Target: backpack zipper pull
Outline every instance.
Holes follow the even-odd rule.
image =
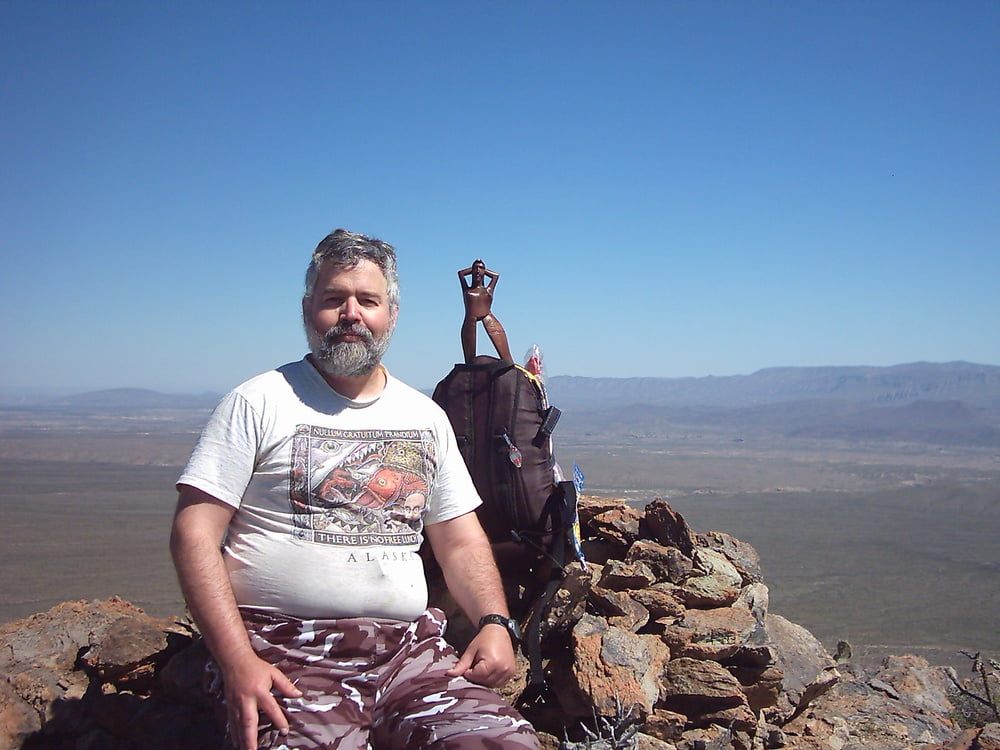
[[[513,465],[517,468],[521,468],[522,464],[522,455],[519,449],[513,444],[506,432],[505,432],[501,435],[508,447],[508,458]]]

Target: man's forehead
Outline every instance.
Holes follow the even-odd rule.
[[[368,291],[377,292],[384,295],[387,291],[388,283],[381,269],[374,263],[366,259],[362,259],[356,264],[349,266],[324,265],[321,270],[316,282],[316,289],[362,288]]]

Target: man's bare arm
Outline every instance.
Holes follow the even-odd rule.
[[[474,625],[484,615],[492,613],[509,615],[501,581],[488,540],[475,514],[471,512],[444,522],[426,526],[425,530],[450,592]],[[458,665],[450,672],[454,675],[463,674],[472,681],[492,687],[503,685],[513,673],[515,664],[513,646],[508,632],[501,625],[492,624],[484,626],[462,654]]]
[[[228,717],[233,738],[243,750],[252,750],[257,747],[258,711],[263,711],[280,731],[288,731],[287,719],[271,692],[272,688],[289,698],[302,695],[279,670],[259,658],[252,649],[238,609],[220,549],[223,538],[234,512],[232,507],[193,487],[182,484],[171,534],[170,547],[184,597],[212,654],[222,670],[225,686]]]

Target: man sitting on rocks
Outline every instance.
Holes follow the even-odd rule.
[[[480,503],[445,414],[429,399],[392,377],[380,363],[398,318],[398,284],[395,253],[390,244],[339,229],[319,243],[307,272],[302,314],[311,353],[302,360],[252,378],[227,395],[213,413],[178,484],[179,498],[170,544],[184,595],[214,658],[215,689],[224,703],[230,739],[243,750],[259,747],[407,750],[412,748],[537,750],[534,729],[490,689],[506,682],[515,669],[505,597],[487,540],[473,510]],[[425,532],[456,601],[481,629],[460,657],[443,641],[444,615],[427,607],[427,587],[418,550]]]

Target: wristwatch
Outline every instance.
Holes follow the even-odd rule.
[[[481,629],[488,624],[497,624],[503,626],[508,632],[512,640],[515,645],[519,643],[521,639],[521,632],[517,621],[499,614],[486,614],[479,620],[478,628]]]

